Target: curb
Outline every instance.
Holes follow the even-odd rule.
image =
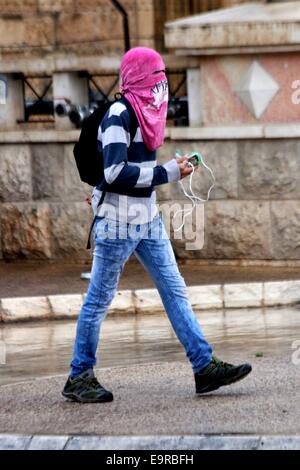
[[[190,286],[186,288],[193,308],[206,310],[210,309],[270,307],[300,304],[300,280],[293,281],[283,281],[230,284],[206,285]],[[0,298],[0,323],[5,323],[29,320],[74,319],[78,316],[85,294],[70,294],[66,295],[56,295],[29,297]],[[158,313],[164,311],[158,291],[154,289],[138,289],[134,290],[118,290],[109,309],[109,314],[144,313]]]
[[[50,436],[40,435],[30,436],[2,434],[0,437],[0,450],[115,450],[214,450],[300,450],[300,436],[267,436],[251,435],[247,436],[241,435],[219,435],[207,436],[203,435],[195,436]]]

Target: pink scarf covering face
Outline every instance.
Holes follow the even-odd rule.
[[[155,150],[163,144],[167,113],[168,101],[168,82],[164,71],[165,65],[160,55],[155,51],[151,49],[143,47],[137,47],[128,51],[124,56],[121,63],[121,85],[120,90],[132,106],[137,117],[145,145],[151,150]]]

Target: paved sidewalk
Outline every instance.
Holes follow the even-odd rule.
[[[300,300],[300,285],[299,272],[294,268],[278,268],[254,267],[250,268],[201,265],[198,261],[187,261],[180,264],[180,269],[186,280],[189,298],[194,309],[214,309],[283,306],[298,304]],[[89,283],[80,279],[80,272],[87,271],[88,265],[75,265],[37,264],[34,269],[34,263],[14,265],[0,263],[0,273],[2,271],[0,278],[0,316],[0,323],[4,323],[28,320],[40,320],[77,318]],[[151,281],[141,266],[137,263],[132,262],[127,265],[120,284],[119,289],[109,309],[111,314],[123,314],[152,313],[164,311],[157,289],[148,287]],[[12,291],[14,295],[8,298],[7,293]],[[38,291],[39,295],[29,295]],[[72,294],[72,288],[77,292]],[[23,276],[21,283],[20,272]],[[26,296],[19,295],[26,292]]]
[[[203,396],[195,396],[193,378],[190,366],[187,362],[162,363],[101,369],[96,372],[101,383],[113,390],[115,398],[113,402],[105,404],[81,404],[65,401],[60,393],[65,381],[66,376],[60,376],[0,387],[1,396],[0,427],[1,433],[18,434],[29,436],[37,434],[67,436],[71,435],[126,436],[168,436],[231,435],[278,435],[289,436],[300,435],[300,366],[293,365],[290,354],[282,351],[267,357],[252,358],[253,371],[246,379],[238,383]],[[227,355],[226,360],[233,362],[248,360],[247,353],[241,352]]]
[[[80,273],[89,271],[91,266],[90,262],[78,264],[64,261],[60,262],[32,261],[23,260],[7,262],[2,260],[0,264],[0,298],[32,296],[42,296],[66,294],[81,294],[86,291],[88,282],[80,279]],[[177,262],[181,271],[188,285],[199,285],[233,283],[265,282],[300,279],[300,266],[285,267],[281,266],[242,266],[219,265],[218,262],[206,263],[201,260],[186,260]],[[121,277],[119,289],[154,288],[152,281],[143,268],[133,257],[126,265]]]

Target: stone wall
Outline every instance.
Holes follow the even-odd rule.
[[[54,53],[82,55],[111,54],[122,54],[124,49],[122,17],[109,0],[0,0],[0,57],[7,58],[45,57],[45,55]],[[122,4],[128,13],[130,33],[132,45],[140,44],[141,45],[154,46],[154,33],[153,4],[152,0],[123,0]]]
[[[153,0],[154,15],[155,23],[155,40],[156,47],[160,50],[164,50],[163,30],[165,22],[184,17],[222,8],[226,8],[238,5],[244,3],[252,3],[248,0],[191,0],[187,1],[177,0]],[[254,0],[257,2],[262,0]]]
[[[210,202],[205,206],[205,244],[202,251],[186,251],[183,241],[174,240],[175,253],[181,258],[267,260],[300,260],[300,143],[299,139],[279,140],[253,140],[190,142],[167,142],[159,152],[159,162],[163,163],[175,154],[175,149],[180,148],[187,152],[201,149],[206,161],[214,170],[217,183]],[[90,187],[80,182],[72,155],[73,143],[53,143],[49,144],[1,144],[0,152],[0,257],[7,259],[21,258],[42,259],[86,259],[91,257],[91,253],[84,249],[92,213],[84,199],[90,194]],[[177,201],[185,204],[179,185],[175,183],[158,187],[159,200],[165,203]],[[204,194],[207,187],[206,173],[200,170],[195,175],[195,192]]]
[[[215,172],[217,183],[210,202],[205,206],[205,244],[203,250],[193,252],[184,249],[185,243],[175,240],[174,245],[177,255],[183,258],[265,260],[300,260],[300,217],[299,110],[291,101],[292,81],[298,79],[299,57],[295,52],[276,56],[258,56],[258,60],[280,85],[280,90],[260,120],[254,118],[234,93],[235,81],[251,64],[252,56],[220,58],[202,57],[200,62],[185,53],[186,64],[179,67],[188,70],[188,80],[191,128],[173,128],[168,135],[172,137],[181,132],[183,141],[168,140],[159,154],[160,163],[168,160],[178,147],[187,152],[200,149]],[[52,130],[47,130],[37,143],[31,143],[31,135],[38,131],[17,123],[19,108],[23,113],[23,98],[19,81],[8,75],[9,91],[7,108],[0,108],[1,131],[0,154],[0,258],[76,259],[90,258],[91,254],[85,250],[86,237],[92,214],[85,200],[91,189],[80,182],[72,156],[73,140],[72,127],[68,120],[68,127],[57,118]],[[54,96],[60,96],[69,72],[73,74],[70,100],[75,103],[81,102],[76,93],[74,82],[78,70],[94,70],[96,58],[105,62],[97,65],[96,71],[108,68],[118,69],[118,64],[109,67],[110,62],[120,57],[124,50],[122,18],[108,0],[0,0],[0,64],[4,73],[24,71],[30,75],[31,69],[53,76]],[[156,39],[156,4],[162,4],[153,0],[121,0],[128,13],[132,45],[154,46]],[[177,183],[158,188],[159,199],[165,203],[176,201],[186,202]],[[195,190],[204,192],[207,183],[201,170],[195,174]],[[280,123],[272,140],[264,124]],[[233,0],[220,0],[216,6],[228,6],[237,2]],[[199,134],[218,133],[215,141],[213,136],[200,141]],[[175,12],[183,2],[171,0]],[[201,4],[196,0],[188,4]]]
[[[91,212],[85,199],[90,193],[90,187],[80,182],[72,154],[73,144],[22,144],[18,145],[0,145],[0,207],[1,257],[8,259],[18,258],[49,259],[69,257],[76,258],[83,258],[91,256],[85,249],[85,244]]]
[[[216,178],[216,187],[211,196],[211,200],[205,207],[205,242],[203,250],[195,251],[184,250],[185,243],[175,240],[174,245],[177,256],[184,258],[270,260],[293,260],[300,259],[300,140],[291,140],[273,140],[197,142],[190,143],[184,142],[169,143],[160,154],[162,160],[166,160],[174,153],[176,148],[181,148],[186,152],[200,150],[209,166],[213,168]],[[158,195],[161,200],[172,201],[178,200],[186,202],[177,183],[159,188]],[[204,196],[208,180],[206,172],[200,169],[195,174],[195,192]]]
[[[122,17],[109,0],[0,0],[0,58],[36,58],[55,53],[80,55],[117,54],[123,53],[124,49]],[[178,0],[122,0],[121,2],[128,14],[131,45],[141,45],[163,49],[163,25],[164,21],[192,14],[245,2],[250,0],[195,0],[191,2]]]

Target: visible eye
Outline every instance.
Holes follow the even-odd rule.
[[[165,69],[161,70],[158,70],[153,72],[153,74],[157,74],[162,72],[165,73]]]

